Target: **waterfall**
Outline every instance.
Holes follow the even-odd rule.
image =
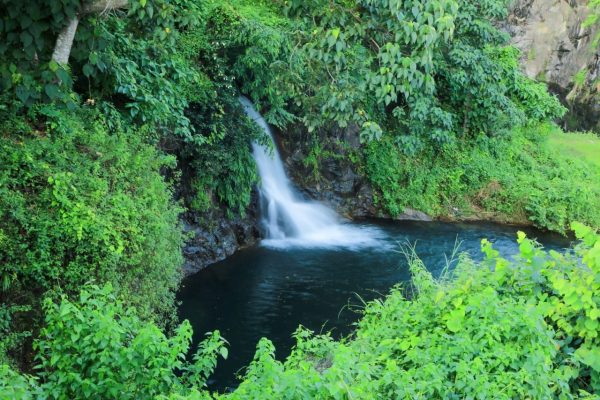
[[[266,234],[266,239],[263,244],[282,247],[291,246],[326,247],[334,246],[353,247],[375,246],[380,233],[377,229],[356,226],[342,220],[334,211],[315,201],[304,199],[294,188],[286,174],[271,131],[267,123],[255,109],[250,100],[242,96],[240,101],[247,115],[257,123],[271,139],[272,148],[253,142],[253,154],[261,180],[260,185],[260,194],[262,218],[261,222]]]

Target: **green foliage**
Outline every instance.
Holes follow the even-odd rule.
[[[40,101],[51,101],[65,103],[72,107],[81,94],[93,102],[100,96],[117,96],[116,103],[133,121],[150,124],[161,133],[166,129],[173,129],[178,135],[190,135],[189,123],[182,113],[188,104],[178,88],[198,79],[192,67],[173,55],[179,32],[196,25],[199,9],[195,2],[187,0],[130,0],[127,10],[108,10],[98,13],[87,13],[85,9],[95,2],[45,0],[37,1],[3,2],[0,6],[2,17],[0,24],[1,43],[0,48],[0,90],[12,93],[17,101],[29,107]],[[76,14],[80,19],[68,66],[59,65],[51,57],[58,34]]]
[[[13,370],[7,365],[2,362],[0,364],[0,399],[5,400],[13,399],[26,400],[30,400],[37,399],[36,393],[37,389],[35,381],[32,377],[21,375]]]
[[[62,89],[63,85],[68,87],[73,83],[68,70],[51,61],[51,55],[57,34],[70,18],[75,17],[81,2],[77,0],[59,1],[47,0],[42,2],[32,1],[25,1],[15,2],[3,1],[0,5],[0,9],[2,17],[0,21],[0,57],[0,87],[2,91],[11,90],[13,95],[24,104],[30,106],[41,99],[68,102],[72,99],[68,92]]]
[[[203,390],[218,356],[228,354],[218,333],[208,335],[190,364],[184,360],[191,340],[191,327],[184,321],[169,338],[160,329],[174,314],[174,294],[180,278],[182,236],[171,185],[162,175],[185,178],[182,193],[188,206],[201,212],[222,203],[230,216],[245,212],[257,177],[249,143],[267,140],[238,104],[239,90],[252,98],[271,123],[280,127],[300,122],[312,135],[313,147],[305,162],[318,180],[320,159],[336,157],[316,134],[335,127],[359,128],[364,147],[352,151],[352,159],[375,186],[378,205],[394,216],[410,206],[432,214],[533,221],[536,225],[563,232],[572,219],[600,227],[600,171],[591,163],[558,155],[546,140],[550,125],[538,124],[565,113],[543,84],[527,79],[518,68],[519,54],[495,26],[506,14],[507,0],[346,1],[188,0],[131,0],[127,8],[93,15],[82,12],[92,2],[77,0],[0,1],[0,365],[0,398],[197,398],[585,398],[585,391],[600,392],[598,279],[600,241],[596,232],[578,223],[572,226],[584,243],[566,254],[547,253],[520,235],[521,255],[514,261],[503,260],[486,241],[482,246],[488,257],[482,266],[461,258],[454,280],[435,281],[416,258],[410,263],[417,295],[408,301],[398,287],[386,300],[370,303],[354,337],[337,342],[327,335],[316,336],[301,327],[295,334],[297,345],[285,363],[275,360],[273,343],[263,338],[238,390],[221,396]],[[46,322],[36,343],[37,370],[33,376],[20,375],[8,366],[6,354],[19,349],[44,317]],[[50,60],[58,34],[78,12],[81,17],[68,66]],[[166,156],[147,143],[167,149],[178,157]],[[112,283],[102,289],[85,282]]]
[[[265,110],[265,118],[274,125],[282,126],[294,120],[294,116],[287,111],[289,91],[295,89],[288,86],[288,82],[304,79],[297,72],[304,60],[293,54],[287,55],[292,45],[289,35],[291,27],[289,20],[277,14],[276,4],[262,1],[214,1],[207,9],[203,19],[205,23],[206,40],[210,43],[210,52],[220,59],[221,67],[229,82],[237,81],[242,91],[256,100],[266,97],[265,101],[255,102],[259,107],[266,104],[270,107]]]
[[[73,303],[63,297],[58,305],[48,299],[44,303],[46,324],[36,345],[41,390],[58,398],[77,398],[95,396],[107,399],[125,399],[150,398],[161,393],[167,393],[178,390],[189,380],[200,388],[215,367],[217,357],[223,345],[218,332],[213,333],[201,346],[193,364],[189,365],[184,361],[191,342],[192,330],[189,322],[185,321],[176,329],[173,337],[167,338],[156,325],[142,323],[133,309],[126,309],[113,295],[109,285],[101,289],[93,286],[83,290],[78,303]]]
[[[189,322],[185,321],[176,328],[173,337],[166,337],[156,325],[140,321],[134,309],[125,307],[114,295],[110,284],[101,288],[94,286],[87,286],[82,290],[78,302],[73,302],[63,295],[57,304],[48,298],[44,301],[45,325],[35,345],[37,352],[36,383],[31,379],[16,376],[4,367],[0,376],[0,388],[7,387],[6,380],[18,378],[10,388],[14,392],[27,393],[31,396],[55,399],[93,398],[112,399],[127,399],[152,398],[163,393],[187,392],[191,385],[202,389],[215,366],[219,355],[226,357],[227,353],[218,331],[208,335],[206,340],[202,342],[191,364],[185,361],[191,341],[192,331]]]
[[[189,168],[189,179],[192,183],[192,193],[187,200],[191,208],[198,211],[204,211],[218,204],[224,205],[229,216],[244,214],[250,202],[252,188],[258,179],[254,162],[250,150],[250,144],[254,142],[267,143],[268,139],[258,126],[247,118],[239,102],[239,92],[234,86],[230,68],[226,63],[228,55],[223,53],[231,43],[215,39],[222,28],[220,18],[229,18],[216,12],[214,6],[204,10],[201,26],[182,35],[178,44],[185,59],[189,62],[197,65],[197,72],[201,78],[199,87],[194,88],[193,101],[186,113],[194,132],[177,152],[182,164]]]
[[[364,151],[364,158],[359,161],[359,166],[372,183],[378,194],[378,204],[391,215],[398,215],[407,207],[423,211],[433,216],[470,217],[521,222],[529,221],[540,227],[562,232],[568,229],[569,220],[581,220],[592,226],[600,226],[600,213],[595,205],[600,197],[600,171],[596,165],[585,160],[561,154],[561,149],[552,146],[548,139],[561,134],[551,125],[532,125],[514,132],[506,138],[481,138],[474,142],[464,140],[454,145],[448,145],[438,151],[428,148],[414,156],[408,156],[395,145],[391,136],[385,136],[378,142],[370,142]]]
[[[314,93],[304,107],[309,113],[303,120],[310,130],[333,121],[343,127],[352,122],[364,128],[364,137],[376,137],[377,125],[381,125],[386,121],[378,119],[386,106],[397,118],[402,118],[419,100],[431,96],[435,89],[433,74],[434,70],[434,54],[439,47],[449,42],[454,30],[454,20],[458,5],[452,1],[404,2],[385,2],[359,1],[354,7],[339,1],[330,7],[329,2],[317,1],[313,2],[291,2],[286,10],[289,15],[300,20],[304,31],[299,38],[304,56],[314,69],[306,74],[312,79],[308,84]],[[441,113],[431,118],[446,118]],[[318,80],[321,84],[315,85]]]
[[[171,133],[189,140],[193,132],[189,122],[183,113],[189,104],[182,88],[195,84],[199,79],[195,70],[182,58],[173,54],[175,46],[167,46],[160,42],[140,40],[133,35],[122,33],[127,30],[125,20],[115,18],[98,24],[97,30],[101,32],[107,43],[106,48],[91,52],[83,68],[86,75],[87,85],[94,84],[97,88],[90,88],[86,95],[91,99],[114,96],[114,102],[120,107],[131,122],[141,125],[148,125],[153,131],[151,140],[156,141]]]
[[[44,292],[52,289],[75,294],[86,281],[112,282],[120,294],[137,307],[140,314],[147,319],[157,315],[169,317],[174,309],[174,293],[180,278],[182,235],[178,221],[179,207],[173,204],[170,184],[161,177],[160,170],[173,167],[174,160],[143,144],[136,131],[117,129],[109,136],[106,120],[93,110],[82,109],[70,114],[53,106],[35,107],[21,125],[8,124],[13,118],[7,118],[0,128],[0,229],[2,235],[0,279],[3,283],[2,302],[37,305]]]
[[[203,390],[208,375],[214,368],[218,354],[226,358],[227,352],[218,333],[213,333],[200,347],[191,365],[183,361],[192,335],[189,325],[185,321],[171,338],[165,337],[154,325],[142,322],[113,295],[110,287],[86,286],[77,304],[63,296],[59,302],[45,301],[46,324],[37,343],[39,370],[34,377],[19,376],[5,366],[0,367],[0,388],[11,394],[19,393],[24,398],[40,396],[59,399],[98,396],[103,398],[222,399],[290,398],[297,399],[370,399],[374,398],[435,399],[462,398],[485,399],[545,398],[552,399],[593,399],[600,388],[599,341],[600,298],[596,295],[600,289],[600,234],[583,224],[575,223],[572,227],[581,243],[563,253],[545,251],[534,241],[518,232],[519,254],[510,260],[502,257],[486,239],[482,241],[483,262],[477,265],[466,256],[460,256],[453,273],[435,281],[411,249],[407,249],[413,278],[413,292],[410,298],[405,297],[406,290],[396,286],[386,298],[368,303],[354,335],[336,342],[328,334],[316,335],[301,327],[294,333],[297,343],[286,362],[276,361],[274,345],[267,339],[262,339],[239,387],[231,393],[211,394]]]
[[[506,16],[507,1],[434,0],[423,2],[380,2],[364,1],[354,2],[314,0],[285,2],[284,12],[290,19],[283,24],[276,16],[276,10],[259,8],[263,11],[260,18],[246,14],[224,1],[208,16],[214,29],[210,36],[223,48],[224,55],[243,91],[249,94],[264,110],[269,122],[279,125],[298,119],[311,131],[334,123],[342,127],[353,123],[361,128],[363,141],[379,139],[384,131],[393,134],[398,145],[408,154],[415,154],[428,142],[439,147],[463,137],[473,138],[482,134],[497,135],[510,130],[513,126],[558,117],[565,111],[556,99],[548,94],[544,85],[529,80],[521,73],[518,64],[519,55],[516,49],[504,47],[508,39],[493,24]]]
[[[600,24],[600,0],[590,0],[587,5],[590,11],[590,12],[586,20],[583,22],[582,27],[587,28]],[[600,43],[600,31],[592,38],[591,49],[597,47]]]
[[[219,204],[224,205],[229,216],[243,215],[250,203],[252,188],[258,180],[255,163],[249,146],[253,142],[265,143],[268,139],[264,133],[254,122],[247,118],[234,93],[223,89],[222,85],[216,85],[219,91],[209,95],[212,100],[193,104],[188,112],[189,117],[197,135],[202,135],[203,144],[197,145],[189,143],[180,150],[179,157],[191,170],[192,194],[188,200],[192,208],[197,211],[205,211]]]
[[[24,340],[32,335],[30,331],[19,331],[18,324],[15,328],[15,319],[17,319],[20,313],[24,313],[30,311],[30,307],[4,304],[0,304],[0,364],[11,364],[12,362],[8,354],[10,350],[22,347]],[[7,286],[3,287],[3,291],[8,289],[8,281]]]
[[[582,68],[573,78],[573,82],[576,86],[580,87],[584,85],[586,81],[588,71],[586,68]]]
[[[548,274],[548,280],[553,290],[552,296],[549,297],[548,302],[551,307],[548,312],[550,317],[564,333],[561,338],[567,345],[576,348],[574,355],[576,359],[589,368],[591,383],[596,391],[600,390],[600,301],[595,294],[600,293],[600,282],[598,278],[600,271],[600,236],[592,229],[580,223],[574,223],[572,227],[576,234],[585,243],[578,249],[585,267],[572,267],[568,269],[553,269]],[[522,248],[527,245],[524,239],[520,238]],[[527,261],[532,262],[534,251]]]

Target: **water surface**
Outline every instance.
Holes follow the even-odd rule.
[[[518,252],[515,240],[517,228],[493,224],[465,224],[402,222],[370,222],[363,224],[355,224],[355,228],[378,232],[379,243],[356,247],[331,247],[310,248],[282,242],[245,249],[185,280],[179,294],[181,318],[189,319],[194,329],[194,347],[206,332],[218,329],[230,343],[228,361],[221,360],[209,384],[212,389],[222,390],[238,385],[234,375],[252,360],[256,344],[261,337],[269,337],[276,346],[278,359],[284,360],[294,342],[291,336],[300,323],[313,331],[333,331],[334,336],[347,335],[360,315],[355,311],[361,304],[359,297],[367,301],[385,295],[394,284],[408,281],[410,277],[405,257],[398,253],[400,243],[416,244],[417,253],[434,275],[439,275],[446,265],[445,255],[450,256],[457,241],[463,241],[459,249],[480,260],[480,240],[487,237],[505,257]],[[549,248],[558,249],[567,247],[570,243],[560,236],[521,228]]]

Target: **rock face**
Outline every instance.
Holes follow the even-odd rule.
[[[319,158],[317,171],[310,165],[305,162],[310,152],[311,135],[301,127],[291,129],[286,135],[276,135],[282,158],[287,172],[290,178],[301,191],[309,198],[318,200],[337,210],[337,212],[347,217],[365,217],[373,215],[376,211],[373,206],[372,193],[370,188],[353,169],[349,156],[353,149],[359,147],[358,131],[354,126],[347,129],[336,129],[327,133],[331,139],[329,146],[325,145],[322,152],[328,156],[314,155]],[[330,145],[333,143],[346,145]]]
[[[528,76],[547,83],[552,91],[557,94],[569,109],[569,113],[565,119],[565,126],[570,129],[595,129],[600,131],[600,104],[599,100],[600,84],[600,48],[591,46],[592,40],[600,29],[598,25],[585,29],[582,25],[590,13],[587,0],[517,0],[513,5],[505,28],[512,36],[513,44],[522,51],[522,61],[523,69]],[[581,79],[575,79],[578,73]],[[581,80],[585,75],[585,81]]]
[[[305,162],[310,153],[310,135],[303,128],[293,129],[285,135],[277,135],[281,154],[288,174],[297,187],[305,193],[308,198],[319,200],[349,219],[372,218],[381,218],[403,220],[432,221],[431,217],[417,210],[405,209],[404,213],[393,217],[385,213],[375,203],[372,187],[365,177],[358,172],[351,160],[353,152],[360,146],[359,129],[355,125],[347,128],[330,130],[322,132],[323,140],[322,156],[316,174],[313,167]]]
[[[183,250],[185,260],[183,268],[184,275],[191,275],[211,264],[225,259],[241,248],[254,244],[259,240],[260,236],[258,225],[258,203],[256,193],[246,216],[229,218],[222,209],[217,209],[203,213],[198,213],[191,211],[186,212],[182,219],[184,230],[190,236]]]
[[[276,135],[286,171],[296,186],[300,190],[309,198],[319,200],[349,219],[374,217],[392,218],[375,205],[371,185],[354,168],[349,156],[360,145],[358,128],[351,127],[346,129],[324,132],[330,144],[325,150],[328,154],[319,165],[319,178],[315,179],[311,168],[304,163],[310,149],[306,131],[301,128],[288,135]],[[185,231],[189,236],[183,251],[185,262],[183,268],[184,275],[188,276],[197,272],[209,265],[225,259],[241,248],[256,244],[261,237],[259,225],[259,198],[258,191],[254,190],[251,204],[245,216],[229,218],[224,209],[218,208],[205,212],[187,211],[181,218]],[[393,219],[408,220],[431,221],[430,217],[419,211],[406,209],[404,213]],[[184,186],[179,189],[179,196],[189,195],[190,189]]]

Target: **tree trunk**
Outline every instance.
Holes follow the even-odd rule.
[[[74,38],[77,28],[79,21],[79,16],[76,16],[69,21],[69,22],[58,35],[53,53],[52,58],[55,62],[62,66],[67,66],[69,58]]]
[[[128,5],[128,0],[98,0],[92,3],[86,4],[78,15],[71,19],[59,34],[56,41],[54,50],[51,58],[60,65],[64,66],[68,65],[68,62],[78,24],[81,18],[89,14],[99,13],[101,14],[113,10],[121,8],[126,8]]]

